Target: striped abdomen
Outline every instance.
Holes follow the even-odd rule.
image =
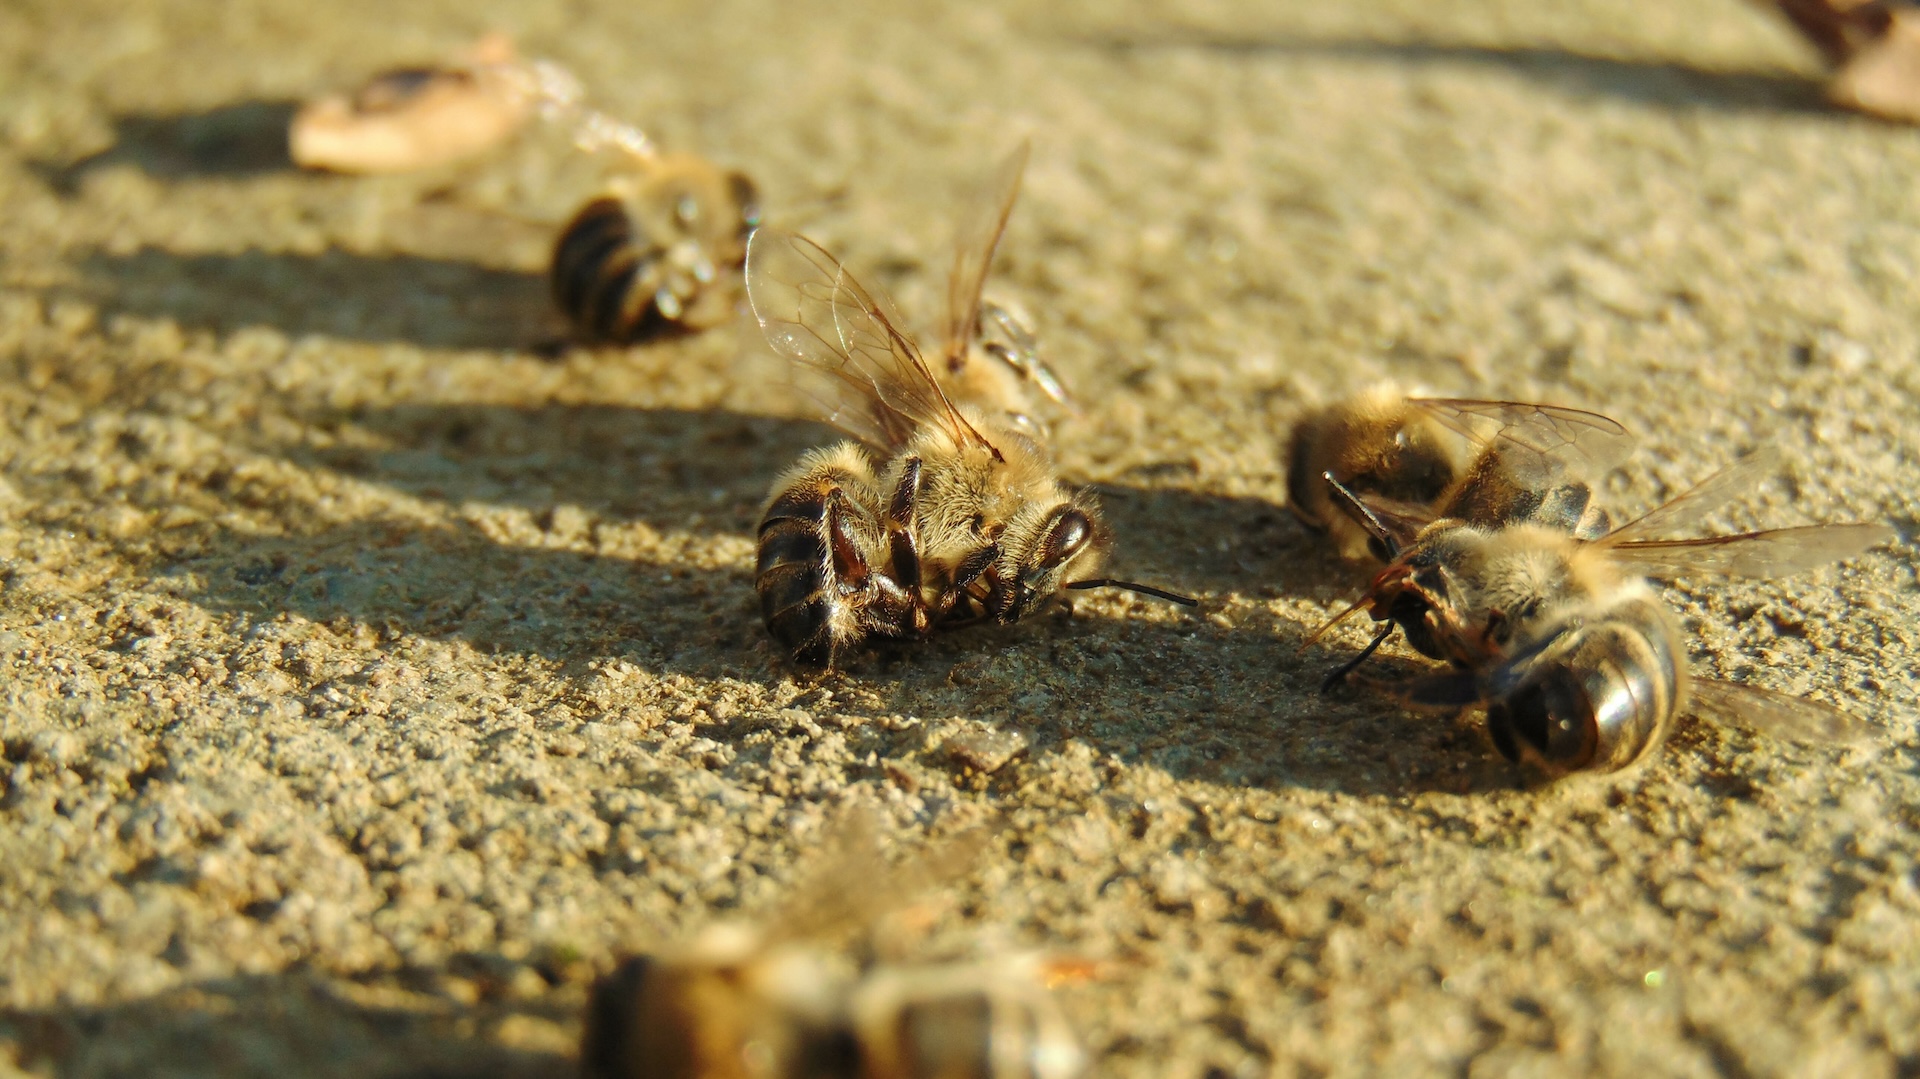
[[[1663,604],[1653,594],[1640,594],[1595,611],[1589,620],[1568,622],[1559,632],[1524,648],[1523,654],[1506,660],[1488,679],[1494,691],[1488,702],[1489,728],[1496,745],[1510,759],[1530,758],[1557,770],[1611,771],[1626,767],[1660,744],[1685,701],[1686,662],[1679,632]]]
[[[823,668],[831,666],[838,643],[833,629],[840,600],[826,520],[828,503],[834,488],[824,479],[792,485],[772,500],[760,524],[755,583],[768,632],[798,664]]]
[[[563,231],[553,254],[550,275],[554,300],[581,336],[592,340],[631,342],[659,332],[670,322],[658,302],[666,282],[665,248],[645,235],[620,199],[599,197],[586,205]]]
[[[1477,458],[1440,511],[1440,516],[1454,518],[1485,526],[1534,524],[1583,539],[1598,539],[1610,530],[1610,520],[1604,510],[1593,504],[1591,488],[1584,482],[1572,481],[1545,488],[1529,487],[1517,481],[1503,457],[1503,450],[1497,444]]]
[[[957,971],[935,968],[895,979],[884,973],[869,979],[853,1006],[864,1079],[1071,1079],[1082,1072],[1085,1057],[1056,1004],[1043,989],[1020,980],[996,980],[986,971],[961,968]]]
[[[562,231],[551,260],[550,281],[555,302],[583,339],[626,343],[645,339],[669,329],[699,329],[724,320],[730,307],[725,292],[712,294],[720,276],[738,270],[744,259],[744,238],[760,220],[755,188],[745,176],[684,162],[641,187],[625,186],[586,204]]]

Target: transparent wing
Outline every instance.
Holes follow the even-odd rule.
[[[870,936],[882,929],[886,919],[912,917],[915,904],[927,902],[932,893],[958,882],[975,868],[999,830],[991,825],[976,825],[933,843],[900,862],[888,862],[882,849],[879,812],[868,804],[848,808],[829,827],[826,839],[773,917],[768,931],[775,940],[821,940],[856,931]]]
[[[1392,533],[1397,541],[1403,545],[1411,543],[1423,529],[1437,519],[1435,507],[1369,494],[1357,496],[1359,500],[1374,517]],[[1336,498],[1334,504],[1350,517],[1354,517],[1354,510],[1343,500]]]
[[[1035,385],[1054,403],[1076,414],[1080,411],[1066,388],[1040,356],[1038,342],[1033,332],[1023,319],[1008,309],[990,301],[983,301],[979,307],[980,340],[984,351],[1000,360],[1023,381]]]
[[[1710,720],[1783,739],[1806,743],[1860,744],[1871,740],[1877,729],[1868,721],[1826,704],[1744,684],[1712,679],[1693,679],[1689,712]]]
[[[944,427],[960,442],[988,443],[955,409],[925,364],[913,340],[896,327],[897,316],[864,289],[833,256],[807,238],[777,228],[761,227],[749,239],[745,275],[749,300],[770,347],[818,378],[807,388],[821,409],[823,419],[881,449],[898,449],[922,426]]]
[[[1616,421],[1593,412],[1536,403],[1458,399],[1413,398],[1408,402],[1472,441],[1486,446],[1499,445],[1503,465],[1513,481],[1528,489],[1544,490],[1565,474],[1584,480],[1598,477],[1627,457],[1634,445],[1634,437]]]
[[[947,318],[944,337],[944,357],[950,371],[964,365],[978,322],[984,283],[999,241],[1015,203],[1031,147],[1024,139],[1002,162],[976,208],[962,221],[956,239],[956,251],[948,286]]]
[[[1617,543],[1614,534],[1596,542],[1609,548],[1610,558],[1644,576],[1663,579],[1686,576],[1714,576],[1768,578],[1792,575],[1849,558],[1898,537],[1891,527],[1869,524],[1838,524],[1788,528],[1720,537]]]
[[[1749,453],[1668,502],[1611,532],[1606,540],[1617,543],[1641,541],[1685,530],[1745,493],[1779,469],[1781,456],[1777,447],[1766,446]]]

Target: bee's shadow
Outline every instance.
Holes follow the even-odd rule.
[[[260,444],[310,473],[374,487],[423,505],[440,523],[427,523],[399,508],[270,534],[182,536],[147,561],[149,573],[192,581],[200,603],[256,613],[285,609],[322,623],[339,618],[433,638],[461,638],[482,651],[537,654],[565,663],[595,655],[625,656],[645,667],[705,677],[760,678],[783,676],[760,627],[748,545],[772,474],[823,436],[815,424],[723,411],[640,410],[600,406],[409,405],[315,416],[309,423],[331,435],[324,443]],[[216,473],[206,492],[239,509],[275,508],[283,521],[319,518],[294,494],[262,490]],[[709,550],[727,538],[739,549],[738,565],[714,566],[710,555],[685,559],[687,549]]]
[[[1715,70],[1673,60],[1618,58],[1585,53],[1569,48],[1434,41],[1396,41],[1166,28],[1149,36],[1095,32],[1076,35],[1077,42],[1121,55],[1176,49],[1200,50],[1218,56],[1243,57],[1249,60],[1339,60],[1393,64],[1404,67],[1459,66],[1499,71],[1575,97],[1607,97],[1663,109],[1846,115],[1826,102],[1817,80],[1775,70]]]
[[[216,978],[116,1004],[0,1010],[0,1035],[8,1038],[22,1065],[56,1076],[205,1074],[232,1070],[254,1074],[290,1074],[323,1060],[326,1073],[384,1076],[393,1079],[559,1079],[577,1074],[573,1060],[559,1053],[506,1047],[480,1038],[474,1030],[520,1014],[559,1024],[572,1023],[571,1011],[545,1005],[453,1004],[436,996],[416,1008],[359,1004],[338,984],[296,970],[281,974]]]
[[[1036,768],[1069,740],[1082,740],[1106,756],[1160,768],[1176,778],[1271,789],[1309,788],[1378,795],[1505,790],[1524,783],[1518,771],[1495,752],[1476,721],[1406,711],[1384,693],[1357,686],[1322,694],[1322,682],[1357,646],[1330,640],[1305,644],[1313,626],[1292,616],[1292,604],[1258,601],[1357,596],[1366,572],[1334,557],[1283,508],[1265,500],[1169,488],[1102,484],[1102,504],[1117,536],[1117,573],[1206,597],[1196,613],[1180,614],[1149,597],[1075,599],[1075,613],[1051,612],[1014,627],[979,626],[856,660],[850,676],[865,683],[889,682],[887,709],[908,715],[968,714],[996,719],[1028,736]],[[1424,659],[1378,658],[1368,668],[1387,680],[1421,672]],[[1104,614],[1113,602],[1144,614],[1138,618]]]
[[[226,334],[248,326],[269,326],[293,337],[315,335],[374,342],[405,342],[428,348],[551,350],[564,329],[552,308],[544,275],[486,266],[463,259],[399,253],[367,254],[331,249],[315,254],[254,250],[214,254],[183,254],[146,247],[128,254],[93,252],[78,259],[81,283],[55,292],[97,305],[103,316],[125,315],[174,321],[182,327]]]
[[[128,163],[157,178],[242,177],[295,169],[289,150],[289,125],[300,104],[292,100],[263,99],[234,102],[199,111],[121,114],[113,118],[114,140],[111,146],[69,163],[39,163],[32,167],[61,196],[73,196],[91,172]]]

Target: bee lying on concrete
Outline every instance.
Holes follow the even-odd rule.
[[[1618,528],[1583,527],[1587,512],[1571,515],[1547,497],[1517,498],[1511,472],[1488,469],[1484,485],[1471,476],[1433,511],[1400,504],[1381,510],[1329,472],[1323,478],[1335,500],[1388,560],[1361,599],[1316,632],[1312,639],[1363,607],[1382,626],[1365,650],[1329,677],[1329,686],[1348,675],[1399,626],[1414,649],[1451,664],[1453,670],[1384,687],[1414,707],[1441,709],[1486,708],[1491,738],[1503,755],[1557,773],[1619,770],[1646,759],[1664,740],[1680,715],[1690,713],[1802,741],[1857,741],[1872,731],[1864,721],[1828,706],[1751,686],[1690,675],[1683,633],[1648,579],[1704,575],[1766,578],[1801,572],[1850,557],[1896,536],[1889,527],[1870,524],[1822,525],[1692,539],[1663,539],[1709,514],[1777,468],[1777,454],[1764,452],[1749,456],[1656,510]],[[1564,489],[1550,472],[1532,474],[1550,492]],[[1507,427],[1499,438],[1511,446],[1530,441]],[[1543,451],[1534,464],[1569,459]],[[1546,422],[1538,412],[1518,424]]]
[[[1194,601],[1153,588],[1096,576],[1112,540],[1092,495],[1059,480],[1047,449],[1047,434],[1022,389],[1058,384],[1026,351],[981,346],[981,287],[1018,189],[1026,147],[1008,157],[977,224],[964,228],[950,288],[944,360],[931,367],[889,306],[872,296],[833,256],[803,236],[771,228],[758,229],[750,240],[746,276],[749,298],[770,346],[820,383],[815,397],[823,417],[858,439],[812,452],[776,481],[760,526],[756,586],[769,632],[797,664],[826,669],[871,637],[916,638],[942,628],[988,619],[1003,625],[1025,618],[1068,589],[1119,587],[1180,603]]]
[[[1084,1068],[1084,1054],[1045,983],[1050,974],[1073,973],[1077,966],[1025,954],[943,963],[907,963],[861,958],[831,941],[850,930],[871,932],[876,921],[900,912],[911,901],[910,888],[876,856],[835,859],[836,867],[818,875],[781,917],[762,923],[722,923],[708,927],[679,949],[625,959],[591,991],[581,1055],[585,1079],[1074,1079]]]
[[[627,154],[628,167],[576,213],[560,234],[551,259],[550,280],[555,303],[583,340],[621,343],[639,341],[670,329],[703,330],[728,319],[738,292],[726,281],[744,262],[747,235],[761,222],[757,191],[748,178],[690,154],[660,155],[649,152]]]

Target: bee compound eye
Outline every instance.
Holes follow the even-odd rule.
[[[1060,513],[1049,530],[1042,551],[1041,565],[1046,568],[1053,568],[1063,564],[1081,551],[1091,542],[1093,533],[1092,524],[1086,514],[1076,509],[1067,509]]]

